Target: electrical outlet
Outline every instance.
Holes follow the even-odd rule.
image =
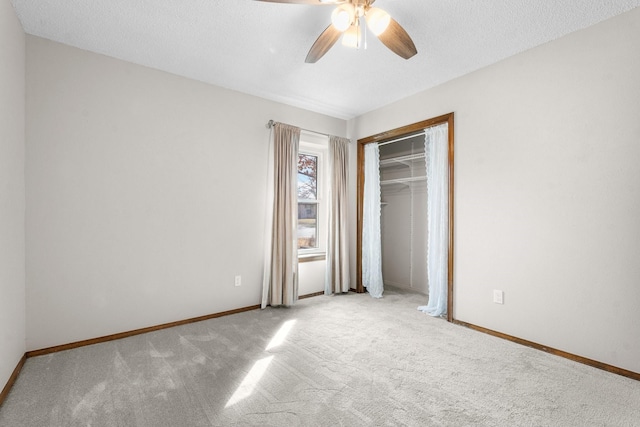
[[[236,287],[242,286],[241,285],[241,277],[242,276],[238,275],[236,276],[235,277],[235,281],[234,283]]]
[[[493,302],[499,304],[504,304],[504,295],[503,291],[499,290],[494,290],[493,293]]]

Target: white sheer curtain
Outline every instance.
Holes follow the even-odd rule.
[[[364,177],[363,218],[362,241],[362,280],[370,295],[375,298],[382,297],[384,287],[382,273],[381,234],[381,227],[380,223],[381,205],[379,163],[379,149],[377,143],[369,143],[364,146]]]
[[[349,140],[341,137],[329,136],[329,175],[328,179],[329,189],[328,224],[325,295],[348,292],[350,287],[348,229],[348,152]]]
[[[448,123],[426,128],[425,146],[427,175],[427,238],[428,242],[427,251],[427,274],[429,290],[428,305],[418,307],[418,309],[432,316],[443,316],[447,314],[448,287],[448,258],[449,218],[448,209],[449,199],[448,150]]]
[[[297,167],[300,132],[299,128],[276,122],[274,129],[273,148],[268,156],[273,159],[273,167],[269,171],[269,179],[273,189],[267,196],[267,209],[272,208],[272,215],[267,214],[267,223],[265,227],[265,265],[263,279],[262,309],[267,305],[278,306],[289,306],[294,304],[298,297],[297,211]]]

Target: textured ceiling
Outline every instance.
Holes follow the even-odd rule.
[[[347,48],[337,43],[316,65],[304,62],[308,50],[330,21],[332,6],[296,5],[240,0],[11,0],[27,33],[146,66],[345,119],[359,115],[398,100],[639,6],[639,0],[378,0],[375,5],[387,11],[411,34],[419,53],[408,61],[396,56],[369,33],[367,48],[358,50]]]

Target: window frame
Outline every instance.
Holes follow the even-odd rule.
[[[327,191],[328,165],[326,160],[328,159],[328,137],[303,131],[300,138],[298,153],[300,155],[310,155],[317,158],[316,179],[316,199],[297,199],[298,203],[315,203],[317,207],[316,231],[317,247],[313,248],[303,249],[298,248],[298,255],[300,259],[310,258],[313,259],[326,254],[326,246],[328,223],[328,196]]]

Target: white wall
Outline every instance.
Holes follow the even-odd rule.
[[[428,293],[426,269],[427,238],[426,231],[427,194],[426,189],[426,182],[414,182],[411,187],[404,185],[384,185],[381,190],[382,201],[386,203],[381,210],[382,268],[384,284],[416,291],[424,294]]]
[[[0,392],[25,352],[25,192],[24,172],[25,120],[25,36],[9,0],[0,0]]]
[[[260,303],[263,256],[264,201],[268,131],[264,125],[270,119],[336,135],[345,135],[348,127],[345,121],[223,89],[30,36],[27,40],[27,307],[27,349],[37,349]],[[234,275],[242,275],[242,287],[234,287]]]
[[[325,291],[326,261],[321,259],[320,261],[302,262],[298,264],[299,284],[298,294],[302,296]]]
[[[455,318],[640,373],[640,261],[640,59],[637,42],[640,38],[640,8],[622,15],[358,118],[353,132],[357,139],[453,111],[455,115]],[[505,291],[505,305],[492,304],[492,289]]]

